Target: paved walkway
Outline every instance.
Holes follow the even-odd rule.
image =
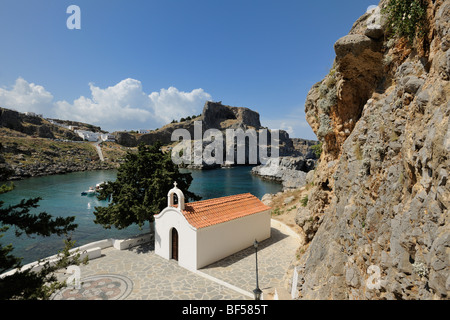
[[[100,141],[102,140],[98,141],[94,143],[93,144],[96,149],[100,159],[100,161],[104,162],[102,161],[104,161],[104,157],[100,145],[102,141]]]
[[[69,287],[56,294],[53,299],[98,299],[115,300],[120,299],[143,300],[234,300],[253,299],[252,291],[256,287],[255,272],[255,249],[251,247],[199,270],[196,274],[179,266],[177,262],[172,260],[168,261],[155,254],[151,244],[146,244],[127,250],[120,251],[111,247],[102,250],[102,257],[89,261],[88,265],[80,266],[81,287],[77,289]],[[275,287],[279,286],[300,244],[298,239],[283,231],[278,227],[272,226],[272,234],[271,238],[260,243],[258,250],[259,288],[266,294],[273,291]]]

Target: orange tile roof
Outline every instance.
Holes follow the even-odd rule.
[[[271,209],[271,208],[262,203],[258,198],[249,193],[245,194],[236,195],[213,199],[190,203],[186,203],[183,213],[188,222],[195,228],[198,229],[222,223]]]

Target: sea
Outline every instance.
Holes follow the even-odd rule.
[[[0,195],[0,200],[4,202],[3,207],[16,204],[25,199],[40,197],[39,207],[30,212],[35,213],[46,212],[54,216],[66,217],[71,216],[76,216],[74,223],[78,225],[77,229],[70,235],[71,239],[76,241],[75,246],[80,246],[95,241],[112,238],[117,239],[123,239],[145,233],[149,231],[148,223],[141,228],[137,224],[121,230],[114,228],[106,229],[99,225],[94,223],[94,208],[100,206],[107,206],[107,201],[100,201],[94,196],[81,196],[82,192],[99,183],[107,181],[115,181],[117,174],[116,170],[80,172],[31,178],[13,182],[15,187],[13,191]],[[182,172],[190,172],[193,180],[189,190],[202,197],[203,200],[244,193],[250,193],[261,199],[264,194],[271,193],[276,193],[282,190],[281,184],[264,180],[251,174],[251,167],[244,166],[224,169],[206,170],[193,170],[181,169]],[[64,246],[64,237],[53,236],[47,237],[22,235],[17,239],[13,226],[0,239],[0,244],[4,246],[12,243],[14,248],[12,255],[23,258],[22,264],[26,264],[58,253]]]

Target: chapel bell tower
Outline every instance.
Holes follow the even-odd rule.
[[[177,187],[177,182],[174,182],[174,188],[171,189],[168,193],[168,207],[174,207],[174,194],[176,194],[178,201],[178,208],[180,211],[184,210],[185,206],[185,201],[183,192],[178,188]]]

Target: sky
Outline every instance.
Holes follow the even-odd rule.
[[[261,125],[274,129],[284,129],[293,137],[317,140],[316,136],[305,120],[304,105],[308,91],[329,72],[335,57],[333,45],[340,38],[348,34],[353,24],[371,5],[378,4],[376,0],[334,0],[312,1],[287,0],[59,0],[0,0],[0,106],[23,112],[27,111],[42,114],[46,117],[85,122],[100,126],[106,131],[145,129],[156,129],[176,119],[201,114],[206,101],[221,101],[226,105],[249,108],[260,113]],[[67,9],[74,4],[80,9],[79,20],[72,10]],[[68,28],[78,21],[80,29]]]

